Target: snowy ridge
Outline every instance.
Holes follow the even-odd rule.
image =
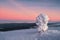
[[[60,40],[60,31],[56,30],[49,30],[43,33],[41,34],[43,35],[38,34],[36,29],[26,29],[24,30],[20,30],[10,31],[4,32],[0,32],[0,40]]]

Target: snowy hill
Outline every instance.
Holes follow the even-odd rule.
[[[10,31],[4,32],[0,32],[0,40],[60,40],[60,31],[56,30],[48,30],[48,31],[41,34],[41,35],[37,33],[37,30],[35,29],[23,29],[25,30],[20,30]]]

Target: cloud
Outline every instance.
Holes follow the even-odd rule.
[[[13,5],[11,6],[15,5],[13,6],[20,5],[21,5],[21,4],[28,7],[34,7],[32,6],[37,7],[60,7],[60,0],[0,0],[0,4],[9,5]]]
[[[26,5],[29,6],[37,6],[48,7],[60,7],[60,0],[15,0],[15,1],[20,3],[21,2]]]

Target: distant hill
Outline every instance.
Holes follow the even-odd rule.
[[[6,31],[13,30],[24,29],[35,28],[33,27],[37,25],[34,23],[3,23],[5,24],[0,24],[0,31]]]
[[[15,30],[19,30],[17,29],[21,30],[19,29],[25,29],[36,28],[37,27],[35,23],[2,23],[4,24],[0,24],[0,31],[4,31]],[[55,22],[51,23],[48,23],[48,26],[51,27],[60,27],[60,22]]]

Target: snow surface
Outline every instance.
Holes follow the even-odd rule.
[[[0,40],[60,40],[60,31],[58,30],[49,30],[45,32],[40,35],[41,34],[37,33],[37,29],[23,29],[25,30],[20,30],[10,31],[4,32],[0,32]]]

